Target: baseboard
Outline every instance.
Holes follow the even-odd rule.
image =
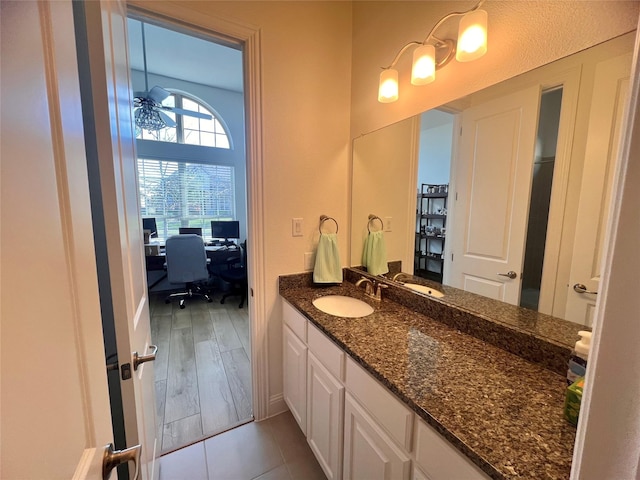
[[[271,396],[269,400],[268,413],[268,417],[274,416],[284,412],[288,410],[288,408],[284,400],[283,394],[279,392],[279,394]]]

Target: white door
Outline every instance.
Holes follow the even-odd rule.
[[[141,470],[144,478],[153,478],[158,475],[154,468],[157,450],[155,395],[153,363],[145,363],[135,369],[134,352],[142,356],[151,354],[150,321],[141,222],[139,211],[135,135],[132,119],[132,95],[128,54],[126,4],[120,1],[83,2],[87,21],[88,45],[96,141],[103,211],[106,228],[106,243],[119,364],[131,363],[131,379],[120,378],[127,445],[142,444]]]
[[[2,188],[2,262],[2,413],[1,478],[101,478],[100,468],[104,446],[112,441],[101,319],[80,101],[73,16],[71,2],[2,2]],[[114,71],[95,71],[93,81],[94,107],[98,129],[112,128],[108,146],[119,155],[113,155],[98,137],[103,165],[103,198],[114,202],[105,206],[110,242],[108,250],[118,341],[122,347],[120,363],[130,362],[132,351],[144,352],[146,345],[139,337],[148,338],[148,309],[146,304],[141,247],[134,191],[127,182],[129,142],[119,143],[119,137],[131,137],[126,60]],[[133,374],[135,381],[123,381],[129,445],[143,443],[143,478],[153,478],[153,433],[148,434],[143,414],[154,414],[153,389],[150,399],[142,399],[140,384],[153,375],[149,362]],[[110,55],[126,55],[124,4],[87,2],[87,9],[98,15],[91,22],[89,43],[95,48],[106,45]],[[103,39],[99,34],[102,26],[108,29]],[[111,119],[99,118],[108,112]]]
[[[588,292],[597,292],[599,288],[604,238],[607,226],[615,164],[617,159],[625,102],[628,94],[631,63],[631,54],[626,54],[599,63],[596,67],[588,130],[583,173],[577,217],[566,307],[564,318],[580,324],[592,326],[597,295],[589,293],[577,293],[584,290],[573,285],[583,285]]]
[[[540,95],[539,87],[535,86],[470,108],[462,112],[462,133],[459,151],[454,169],[454,196],[452,224],[447,236],[451,238],[453,258],[447,258],[448,283],[454,287],[517,305],[519,300],[532,172]]]

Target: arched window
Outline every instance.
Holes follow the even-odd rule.
[[[220,148],[227,149],[231,148],[228,134],[218,116],[197,100],[182,93],[174,92],[163,101],[162,105],[211,115],[212,119],[203,119],[185,114],[177,114],[167,111],[163,112],[176,122],[176,127],[166,127],[156,131],[136,128],[136,138],[141,139]]]

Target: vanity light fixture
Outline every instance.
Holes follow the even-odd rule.
[[[450,13],[440,19],[422,42],[412,41],[403,46],[397,54],[390,65],[384,68],[380,75],[378,101],[382,103],[390,103],[398,100],[398,71],[394,68],[401,56],[410,48],[417,46],[414,50],[411,79],[412,85],[423,85],[433,82],[435,78],[436,70],[445,66],[455,57],[457,61],[462,62],[472,61],[484,55],[487,50],[487,12],[479,9],[485,0],[480,0],[474,7],[466,11]],[[457,41],[450,39],[442,39],[435,36],[435,32],[445,21],[454,16],[462,16],[460,21]]]

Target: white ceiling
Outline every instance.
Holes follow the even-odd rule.
[[[237,92],[243,92],[242,52],[213,42],[150,24],[145,22],[145,30],[148,72]],[[142,43],[141,21],[129,18],[128,23],[129,36],[130,64],[132,69],[144,71]]]

